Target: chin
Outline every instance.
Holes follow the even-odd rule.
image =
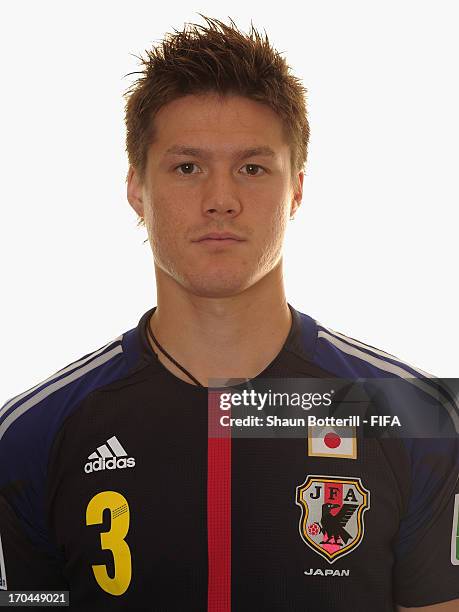
[[[202,274],[202,275],[183,278],[180,283],[192,294],[200,297],[217,298],[223,298],[238,295],[250,287],[253,283],[252,279],[245,277],[238,277],[233,274],[228,276],[220,275],[216,275]]]

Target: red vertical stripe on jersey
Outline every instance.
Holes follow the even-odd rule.
[[[209,392],[209,403],[208,468],[207,491],[207,521],[208,543],[208,612],[231,612],[231,427],[219,427],[219,419],[222,414],[229,414],[229,411],[222,412],[219,407],[219,399],[220,393]]]

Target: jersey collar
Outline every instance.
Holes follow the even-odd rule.
[[[293,354],[303,360],[309,362],[313,361],[313,357],[317,338],[317,325],[315,320],[310,316],[300,312],[289,303],[288,304],[292,317],[292,321],[289,333],[280,352],[275,358],[272,363],[279,361],[285,354]],[[144,312],[140,319],[136,329],[136,334],[138,346],[138,364],[136,370],[146,366],[146,365],[159,364],[159,361],[149,342],[146,330],[150,318],[156,309],[156,306]],[[272,365],[267,366],[266,370]]]

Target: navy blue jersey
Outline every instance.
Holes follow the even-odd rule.
[[[71,610],[252,611],[393,611],[395,605],[424,606],[459,598],[459,468],[458,417],[454,395],[428,375],[375,348],[327,328],[291,307],[292,325],[287,340],[276,358],[253,381],[271,379],[375,381],[368,393],[376,413],[399,417],[413,427],[431,421],[433,435],[366,435],[361,425],[307,427],[304,436],[214,436],[209,433],[210,391],[177,378],[161,364],[150,345],[145,331],[154,308],[145,312],[137,326],[62,369],[34,387],[7,401],[0,410],[0,588],[11,590],[70,590]]]

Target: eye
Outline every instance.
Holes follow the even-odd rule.
[[[256,164],[246,164],[244,167],[248,169],[248,175],[251,176],[260,176],[262,173],[256,171],[259,170],[263,170],[263,174],[265,172],[264,168]],[[255,172],[251,172],[254,170],[255,168]]]
[[[194,166],[197,167],[196,164],[195,164],[191,162],[188,162],[181,164],[175,168],[175,170],[182,169],[189,169],[189,168]],[[179,174],[184,175],[188,175],[195,174],[191,171],[186,171],[184,172],[179,172]]]

